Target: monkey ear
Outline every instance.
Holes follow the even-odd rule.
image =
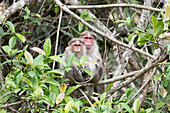
[[[69,41],[68,43],[69,47],[71,45],[71,41]]]

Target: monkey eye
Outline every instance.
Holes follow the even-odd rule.
[[[90,40],[94,38],[92,37],[85,36],[84,39],[90,39]]]
[[[78,45],[74,45],[77,46],[82,46],[80,44]]]

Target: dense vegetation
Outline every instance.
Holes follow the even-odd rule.
[[[24,113],[28,112],[35,113],[59,113],[80,113],[84,112],[91,113],[128,112],[133,113],[150,113],[152,112],[157,113],[170,111],[170,64],[169,60],[170,56],[170,32],[169,28],[170,4],[168,0],[161,1],[155,0],[150,1],[144,0],[68,0],[38,0],[17,0],[13,2],[12,0],[6,0],[7,8],[1,9],[4,3],[0,4],[0,92],[0,113],[7,113],[7,111],[13,113]],[[63,72],[71,70],[71,66],[75,59],[74,54],[70,55],[66,62],[61,58],[62,54],[70,39],[77,37],[85,30],[92,31],[98,34],[98,43],[104,66],[104,72],[101,80],[99,84],[103,91],[101,94],[95,94],[91,98],[92,105],[85,97],[81,86],[86,86],[92,84],[77,84],[72,86],[66,83],[67,79],[63,79]],[[82,69],[82,65],[86,64],[87,56],[83,56],[79,62],[76,59],[76,65]],[[66,69],[59,69],[59,64],[63,65]],[[83,9],[81,8],[87,5],[91,5]],[[86,71],[92,76],[90,71]]]

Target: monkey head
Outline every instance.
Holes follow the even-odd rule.
[[[86,49],[90,49],[93,45],[94,44],[94,40],[97,40],[97,35],[95,33],[87,31],[85,31],[81,33],[80,38],[84,39],[84,44],[85,42]]]
[[[71,39],[68,43],[68,44],[71,48],[72,53],[79,54],[77,53],[82,53],[82,50],[84,50],[83,45],[84,47],[84,40],[83,40],[79,38],[75,38]]]

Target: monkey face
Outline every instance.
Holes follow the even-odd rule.
[[[82,45],[80,41],[77,41],[73,43],[73,49],[74,53],[80,53],[82,49]]]
[[[95,39],[91,36],[84,36],[84,41],[87,49],[91,49],[90,48],[93,43],[93,39]]]

